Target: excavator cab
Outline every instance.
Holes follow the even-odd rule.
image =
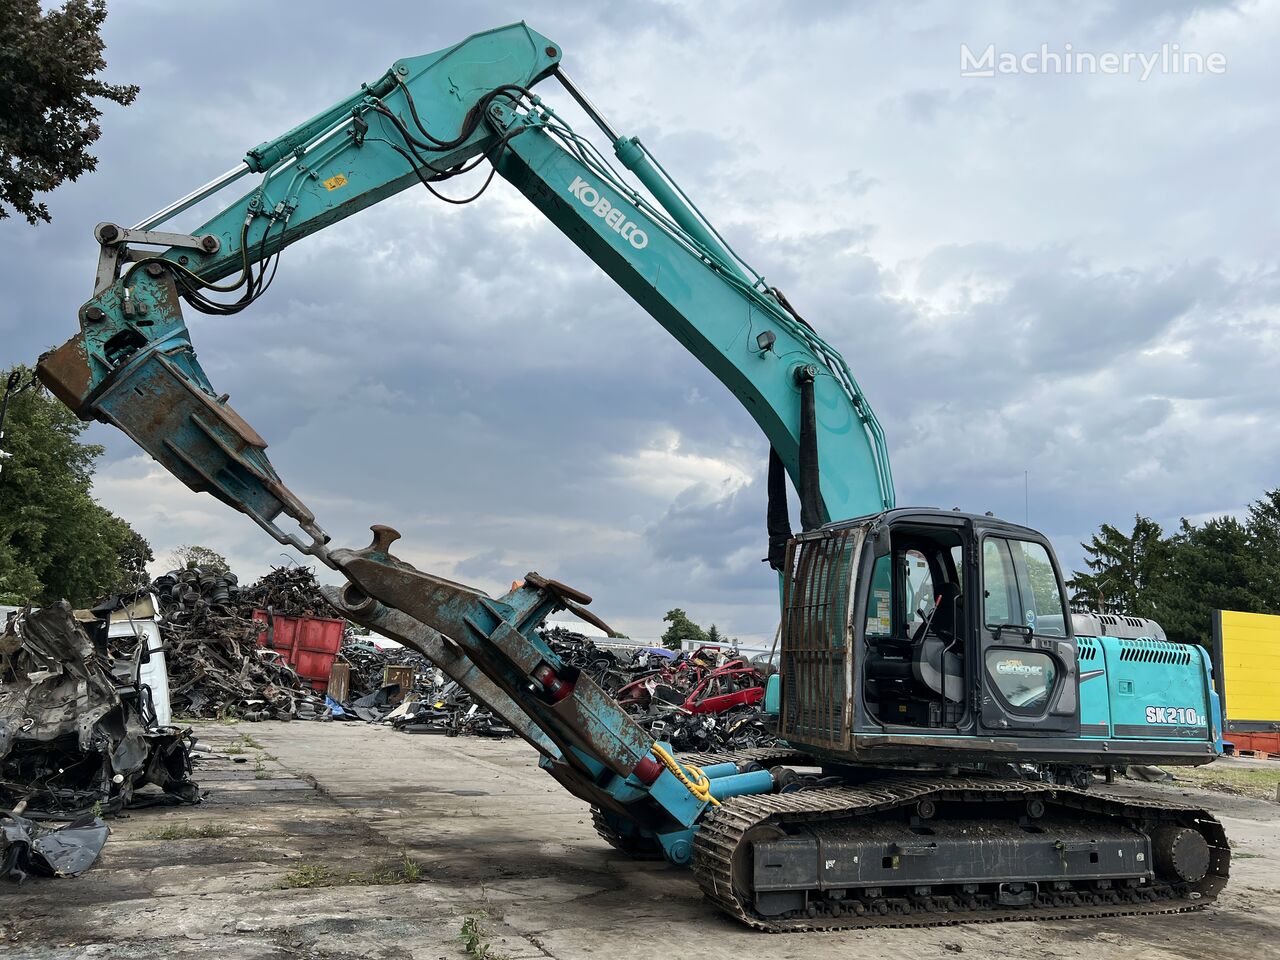
[[[891,746],[917,760],[955,738],[989,737],[1072,738],[1079,734],[1077,654],[1060,573],[1049,544],[1037,531],[993,518],[940,510],[894,509],[873,517],[831,525],[792,539],[784,595],[781,726],[789,741],[850,756]]]

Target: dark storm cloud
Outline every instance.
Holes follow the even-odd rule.
[[[1279,373],[1276,185],[1266,166],[1280,144],[1269,116],[1278,17],[1260,8],[1189,4],[1155,17],[1130,4],[1095,4],[1082,12],[1023,4],[558,5],[530,22],[565,48],[567,69],[619,128],[641,136],[736,246],[845,354],[887,430],[901,502],[991,510],[1021,521],[1027,471],[1031,520],[1055,538],[1070,567],[1079,541],[1100,521],[1237,510],[1275,480],[1280,451],[1274,384]],[[476,204],[456,210],[413,189],[288,249],[271,294],[236,318],[187,317],[209,376],[271,443],[272,461],[341,544],[364,545],[370,522],[392,523],[405,534],[399,553],[423,567],[498,592],[532,568],[587,590],[606,619],[635,636],[655,636],[672,605],[740,636],[770,639],[776,620],[776,580],[762,562],[765,445],[753,422],[709,374],[501,180]],[[106,111],[100,170],[54,193],[50,228],[4,222],[2,360],[30,359],[71,332],[97,256],[88,231],[101,219],[132,222],[232,165],[245,151],[378,76],[396,58],[434,50],[526,13],[515,4],[377,4],[377,15],[352,17],[334,0],[308,4],[307,16],[268,14],[248,3],[194,6],[136,0],[113,6],[107,33],[111,79],[144,85],[135,107]],[[1209,83],[1103,80],[975,85],[956,76],[959,43],[1080,41],[1152,49],[1168,38],[1230,49],[1230,73]],[[109,446],[97,492],[164,551],[182,541],[218,546],[250,577],[282,554],[254,525],[169,480],[117,433],[95,426],[91,438]],[[562,91],[547,83],[546,95],[587,133]]]

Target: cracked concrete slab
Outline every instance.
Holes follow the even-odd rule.
[[[113,834],[98,864],[80,879],[36,882],[0,891],[0,943],[14,960],[243,958],[281,960],[466,960],[458,934],[466,919],[476,917],[492,958],[666,958],[696,953],[703,960],[752,957],[841,958],[1044,958],[1229,960],[1280,957],[1280,805],[1219,794],[1178,790],[1221,814],[1237,848],[1232,881],[1218,906],[1196,914],[1083,922],[1011,923],[936,928],[774,936],[749,932],[709,909],[688,872],[662,864],[630,862],[595,836],[587,809],[542,773],[524,742],[408,736],[375,725],[296,723],[200,725],[198,735],[216,749],[239,746],[244,754],[205,761],[197,777],[211,795],[201,807],[143,809],[112,821]],[[1138,792],[1170,791],[1171,787],[1144,785]],[[406,861],[419,873],[405,876]]]

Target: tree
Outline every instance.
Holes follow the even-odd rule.
[[[96,168],[98,160],[86,151],[101,135],[96,97],[124,106],[134,102],[138,86],[107,84],[94,77],[106,67],[100,30],[106,15],[105,0],[66,0],[61,7],[42,11],[39,0],[4,0],[0,23],[0,220],[10,216],[6,203],[31,224],[51,219],[46,205],[35,197]]]
[[[1224,609],[1252,612],[1280,612],[1280,489],[1251,504],[1245,523],[1229,516],[1215,517],[1198,526],[1183,518],[1176,533],[1166,537],[1157,523],[1137,515],[1133,532],[1127,535],[1105,523],[1085,547],[1088,573],[1077,572],[1069,582],[1073,602],[1102,612],[1120,613],[1156,619],[1171,640],[1205,644],[1209,640],[1213,610]]]
[[[1135,515],[1132,533],[1126,535],[1114,526],[1104,523],[1088,543],[1081,544],[1086,554],[1085,564],[1090,573],[1075,572],[1067,583],[1073,603],[1099,612],[1122,613],[1134,616],[1154,617],[1154,598],[1150,588],[1162,578],[1168,559],[1167,545],[1160,525],[1149,518]]]
[[[1280,487],[1266,493],[1262,498],[1250,505],[1245,523],[1254,555],[1253,573],[1256,578],[1252,590],[1263,612],[1280,613]]]
[[[118,556],[120,574],[114,591],[118,593],[125,593],[147,588],[151,581],[146,565],[155,559],[150,543],[140,534],[118,518],[113,518],[123,526]]]
[[[680,650],[685,640],[700,644],[708,643],[708,634],[702,627],[690,620],[687,614],[681,608],[673,608],[663,618],[664,622],[671,624],[662,636],[661,641],[665,649]]]
[[[712,623],[706,632],[706,637],[708,644],[717,645],[721,643],[723,638],[716,624]]]
[[[224,557],[212,549],[199,545],[180,545],[172,550],[167,558],[172,567],[185,570],[197,568],[206,573],[222,574],[229,571],[229,563]]]
[[[1213,610],[1224,609],[1252,612],[1266,612],[1253,586],[1257,579],[1256,557],[1246,526],[1231,516],[1212,518],[1199,527],[1183,519],[1178,533],[1169,539],[1169,561],[1164,578],[1152,591],[1156,612],[1154,616],[1171,640],[1207,644],[1210,638]]]
[[[11,397],[5,428],[5,457],[0,479],[0,602],[46,604],[63,598],[80,607],[118,589],[121,579],[121,556],[139,554],[146,543],[126,522],[95,502],[90,493],[94,466],[102,451],[102,447],[79,441],[85,427],[66,406],[38,389],[27,389]],[[26,367],[14,367],[23,380],[31,378]]]

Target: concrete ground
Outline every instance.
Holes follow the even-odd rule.
[[[80,879],[36,881],[0,890],[0,951],[12,958],[267,958],[460,960],[544,958],[836,958],[915,960],[931,958],[1201,958],[1220,960],[1280,957],[1280,804],[1177,789],[1221,816],[1236,847],[1232,881],[1216,906],[1194,914],[1094,921],[1014,923],[824,934],[770,935],[750,932],[708,909],[689,873],[661,864],[635,863],[614,852],[594,835],[587,810],[539,771],[524,743],[405,735],[377,726],[296,722],[201,726],[201,741],[233,754],[201,763],[197,777],[210,794],[203,806],[141,810],[112,822],[113,834],[99,862]],[[458,937],[465,926],[479,930],[470,952]],[[1177,788],[1144,786],[1125,789],[1166,791]]]

